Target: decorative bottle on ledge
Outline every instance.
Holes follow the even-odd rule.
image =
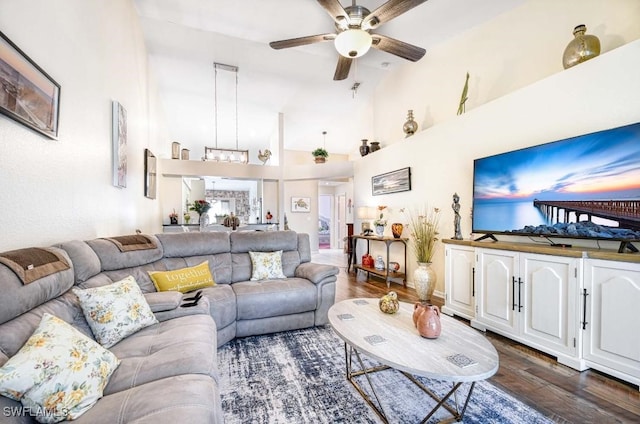
[[[600,41],[596,36],[584,34],[587,29],[585,25],[582,24],[575,27],[573,32],[574,38],[567,46],[563,55],[563,67],[567,69],[595,57],[600,54]]]
[[[359,148],[359,149],[361,156],[364,156],[368,154],[370,150],[369,146],[367,144],[368,139],[362,139],[362,144]]]
[[[413,110],[408,110],[407,120],[404,124],[403,126],[403,130],[406,135],[405,138],[412,136],[417,130],[418,129],[418,125],[413,116]]]

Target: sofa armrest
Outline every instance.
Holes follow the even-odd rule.
[[[191,307],[183,307],[179,306],[174,309],[154,313],[158,321],[160,322],[184,316],[202,314],[208,315],[210,311],[210,303],[209,299],[205,296],[201,297],[196,305]],[[185,302],[180,302],[180,304],[189,303],[191,302],[187,301]]]
[[[295,271],[295,277],[301,278],[305,278],[311,281],[312,283],[317,284],[321,282],[328,277],[334,276],[338,274],[339,268],[335,266],[331,265],[318,264],[307,262],[308,263],[303,263],[298,266]]]
[[[175,309],[179,306],[183,297],[183,293],[176,291],[166,291],[162,292],[153,292],[144,294],[146,300],[150,307],[152,312],[156,313],[157,312],[167,311]]]

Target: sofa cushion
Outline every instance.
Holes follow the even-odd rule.
[[[117,270],[139,266],[151,263],[157,261],[163,257],[163,250],[162,245],[156,237],[157,236],[149,235],[147,237],[156,244],[156,248],[152,249],[129,251],[122,251],[111,241],[104,239],[95,239],[86,242],[95,252],[99,258],[101,263],[101,270],[106,271]]]
[[[64,250],[70,258],[73,264],[76,283],[80,283],[100,273],[101,269],[101,265],[100,260],[94,250],[90,248],[86,242],[78,240],[73,240],[55,245]]]
[[[155,286],[156,290],[161,291],[178,291],[183,293],[215,285],[213,278],[209,269],[208,261],[204,261],[198,265],[191,267],[184,268],[168,271],[150,271],[149,274]]]
[[[144,296],[151,309],[154,313],[172,310],[177,308],[180,304],[182,300],[183,296],[180,292],[174,292],[170,291],[166,292],[146,293]]]
[[[162,244],[165,258],[198,256],[213,255],[221,253],[226,253],[230,251],[230,245],[229,234],[226,232],[204,232],[200,233],[172,233],[158,234],[157,237]]]
[[[45,313],[39,326],[18,353],[11,358],[0,370],[0,394],[22,402],[23,406],[39,413],[36,418],[40,422],[48,423],[77,418],[89,409],[101,396],[110,376],[120,362],[116,356],[79,332],[64,321],[52,315]]]
[[[6,355],[9,358],[16,354],[36,329],[40,323],[44,314],[48,313],[61,319],[75,327],[75,321],[77,317],[84,322],[84,317],[78,303],[77,297],[70,290],[58,297],[47,302],[7,322],[0,325],[0,351],[5,355],[0,355],[0,367],[4,364],[2,356]],[[83,333],[92,339],[94,337],[89,328]]]
[[[250,280],[252,274],[253,268],[249,252],[245,253],[231,253],[232,271],[232,283]],[[291,277],[295,276],[295,270],[300,264],[300,260],[298,251],[282,251],[282,264],[283,274],[287,277]]]
[[[74,275],[73,266],[69,269],[52,274],[34,281],[28,284],[24,285],[18,276],[8,267],[0,263],[0,280],[2,283],[2,296],[0,296],[0,324],[4,323],[44,303],[61,295],[71,288],[74,282]],[[50,249],[63,257],[70,263],[72,262],[64,250],[51,247]]]
[[[148,304],[138,285],[133,277],[128,277],[120,281],[109,285],[88,289],[71,289],[78,297],[83,313],[97,341],[108,348],[124,338],[138,331],[143,328],[158,322]]]
[[[286,315],[316,310],[317,302],[317,287],[306,279],[296,278],[289,278],[285,280],[265,280],[261,282],[253,281],[239,282],[232,285],[234,291],[236,295],[237,309],[237,320],[243,320],[270,317],[281,315]]]
[[[310,247],[309,234],[305,233],[297,233],[298,241],[298,251],[301,263],[306,263],[311,261],[311,251]]]
[[[214,254],[193,256],[164,258],[158,263],[154,264],[155,270],[173,270],[186,267],[190,267],[199,264],[204,261],[208,261],[209,269],[216,284],[229,284],[231,281],[232,268],[231,270],[231,254],[228,252]]]
[[[218,330],[226,327],[236,321],[237,313],[236,296],[232,288],[232,285],[216,285],[216,286],[204,289],[202,294],[210,300],[210,314],[213,318],[216,324]]]
[[[248,231],[246,232],[235,232],[230,234],[231,253],[245,253],[250,251],[267,252],[280,250],[287,251],[297,250],[298,246],[297,233],[293,231],[282,231],[270,232]]]
[[[112,376],[105,390],[105,394],[119,392],[157,380],[178,375],[195,374],[207,375],[217,380],[216,349],[216,334],[215,325],[211,317],[206,314],[198,314],[167,320],[146,328],[122,340],[110,349],[122,362]]]
[[[156,380],[122,391],[105,396],[91,409],[72,424],[111,424],[118,423],[147,424],[170,423],[223,423],[224,419],[221,404],[221,399],[218,386],[212,378],[204,375],[191,374]]]
[[[287,278],[283,273],[282,266],[282,250],[271,252],[249,252],[252,264],[252,275],[250,280],[255,281],[269,279],[274,279]]]

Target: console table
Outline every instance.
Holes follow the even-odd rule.
[[[403,284],[406,289],[406,277],[405,273],[392,271],[389,270],[389,255],[390,245],[394,243],[401,243],[404,251],[404,260],[403,265],[406,269],[406,246],[407,238],[402,238],[356,235],[351,236],[352,244],[347,272],[350,272],[351,266],[353,263],[354,271],[360,269],[368,273],[367,276],[372,273],[384,278],[389,289],[391,281]],[[379,270],[373,267],[368,267],[357,263],[357,249],[356,249],[358,240],[366,240],[367,244],[367,254],[370,250],[370,242],[383,242],[386,246],[386,253],[385,270]]]

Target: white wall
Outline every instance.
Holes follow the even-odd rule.
[[[577,24],[586,24],[588,33],[599,37],[603,54],[640,37],[640,1],[633,0],[528,0],[521,6],[513,9],[484,24],[474,28],[445,43],[427,51],[425,57],[417,63],[409,63],[389,75],[376,89],[374,100],[374,120],[375,138],[383,146],[402,141],[404,137],[402,130],[408,109],[412,109],[420,130],[455,117],[464,85],[466,72],[470,73],[468,98],[465,110],[470,111],[477,107],[563,70],[562,57],[565,47],[573,38],[572,31]]]
[[[365,203],[371,205],[384,204],[390,207],[389,223],[395,220],[406,222],[398,212],[401,207],[417,206],[425,203],[442,209],[441,238],[451,238],[454,234],[453,227],[452,196],[455,191],[460,195],[463,236],[470,237],[473,160],[476,158],[640,121],[640,76],[636,70],[640,68],[640,40],[630,43],[570,69],[558,73],[472,110],[463,115],[446,120],[409,138],[356,161],[355,166],[354,191],[357,205]],[[372,197],[370,183],[371,176],[410,165],[412,172],[412,191]],[[444,268],[443,248],[440,242],[434,261],[438,279],[438,290],[443,290]],[[415,259],[409,255],[409,280],[415,265]]]
[[[145,147],[156,152],[169,145],[155,92],[153,79],[149,75],[146,52],[136,13],[130,0],[91,1],[81,0],[3,0],[0,6],[0,27],[5,34],[61,85],[59,132],[58,141],[52,141],[7,118],[0,116],[0,180],[2,184],[0,191],[0,250],[37,245],[45,245],[70,239],[87,239],[101,236],[133,233],[138,228],[151,234],[161,229],[160,200],[145,199],[143,189],[143,157]],[[111,100],[117,100],[126,108],[128,120],[128,166],[127,187],[121,190],[112,186],[111,143]]]
[[[284,212],[287,216],[289,229],[301,233],[309,233],[311,251],[318,251],[318,184],[316,180],[306,180],[302,181],[284,181]],[[309,197],[311,202],[311,210],[309,213],[291,212],[291,197]],[[279,228],[284,229],[283,222]]]

